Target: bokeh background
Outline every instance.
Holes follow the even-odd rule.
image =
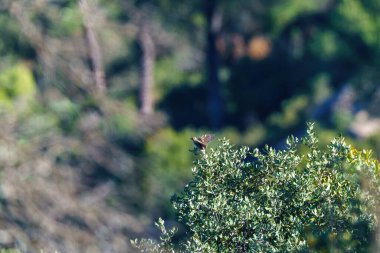
[[[0,248],[16,248],[23,252],[107,252],[134,252],[129,243],[130,239],[145,237],[155,238],[159,235],[153,224],[161,216],[169,226],[178,225],[170,201],[171,195],[181,190],[191,177],[193,155],[190,137],[210,132],[219,137],[229,138],[233,144],[261,148],[265,143],[281,149],[287,135],[303,136],[307,121],[317,122],[322,142],[343,134],[351,144],[373,150],[376,156],[380,157],[380,0],[191,0],[0,0]],[[214,140],[209,146],[218,145]]]

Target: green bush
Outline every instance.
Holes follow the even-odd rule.
[[[0,109],[5,108],[9,108],[13,105],[15,100],[23,99],[31,102],[33,99],[36,92],[36,85],[34,80],[32,71],[24,64],[19,63],[10,67],[0,71]]]
[[[257,149],[250,151],[248,147],[234,147],[226,140],[222,140],[219,147],[201,153],[196,161],[193,170],[194,178],[185,188],[183,193],[172,198],[172,202],[179,219],[187,225],[190,236],[179,246],[178,251],[189,252],[352,252],[368,252],[374,239],[376,227],[375,207],[378,203],[379,186],[378,173],[378,162],[371,158],[371,152],[365,150],[359,151],[346,144],[343,138],[334,138],[324,150],[318,147],[313,124],[309,124],[307,134],[301,141],[293,137],[287,138],[287,149],[278,151],[267,146],[262,152]],[[162,221],[158,224],[162,232],[161,242],[155,243],[151,240],[134,241],[134,244],[144,252],[174,252],[174,247],[170,239],[175,230],[166,231]],[[307,147],[306,154],[303,147]]]

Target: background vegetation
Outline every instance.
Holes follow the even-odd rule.
[[[280,150],[286,147],[286,138],[291,132],[299,137],[305,136],[305,121],[317,121],[319,143],[326,144],[333,136],[344,135],[348,143],[374,150],[374,157],[380,157],[379,73],[380,43],[379,0],[323,0],[319,1],[287,0],[278,1],[266,0],[175,1],[169,0],[2,0],[0,4],[0,150],[1,187],[0,196],[0,248],[18,248],[22,252],[38,252],[42,249],[47,252],[131,252],[129,238],[159,236],[154,227],[154,221],[161,217],[170,225],[174,224],[180,228],[177,240],[185,236],[185,229],[177,223],[169,199],[191,180],[192,154],[190,137],[208,132],[228,138],[233,144],[261,148],[267,143]],[[216,148],[216,141],[209,146]]]

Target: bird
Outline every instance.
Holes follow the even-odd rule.
[[[199,137],[192,137],[191,140],[192,140],[195,147],[195,150],[205,150],[207,146],[208,143],[214,139],[214,136],[210,134],[205,134]]]

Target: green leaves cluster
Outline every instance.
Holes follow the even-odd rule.
[[[180,220],[186,223],[189,230],[189,239],[182,245],[184,252],[307,252],[311,251],[361,252],[369,250],[375,232],[376,220],[374,207],[378,205],[379,184],[378,179],[378,164],[368,151],[358,151],[346,144],[343,138],[336,138],[325,148],[320,148],[313,128],[313,124],[309,124],[306,136],[300,140],[293,137],[287,138],[287,148],[279,151],[267,146],[261,151],[257,149],[251,151],[246,147],[235,148],[226,140],[222,140],[220,146],[207,152],[202,152],[193,169],[194,178],[185,188],[182,194],[173,197],[172,202]],[[302,153],[301,147],[307,147],[306,153]]]
[[[172,238],[174,235],[176,231],[175,227],[167,231],[164,225],[164,221],[160,218],[158,222],[154,224],[160,229],[162,235],[160,237],[160,243],[156,243],[156,242],[150,239],[146,239],[139,241],[136,239],[131,241],[132,244],[141,250],[140,252],[144,252],[167,253],[174,253],[174,245],[172,242]]]
[[[20,63],[6,69],[0,71],[0,109],[10,107],[13,105],[15,101],[22,99],[31,101],[34,96],[36,92],[36,85],[33,76],[32,71],[25,65]]]

